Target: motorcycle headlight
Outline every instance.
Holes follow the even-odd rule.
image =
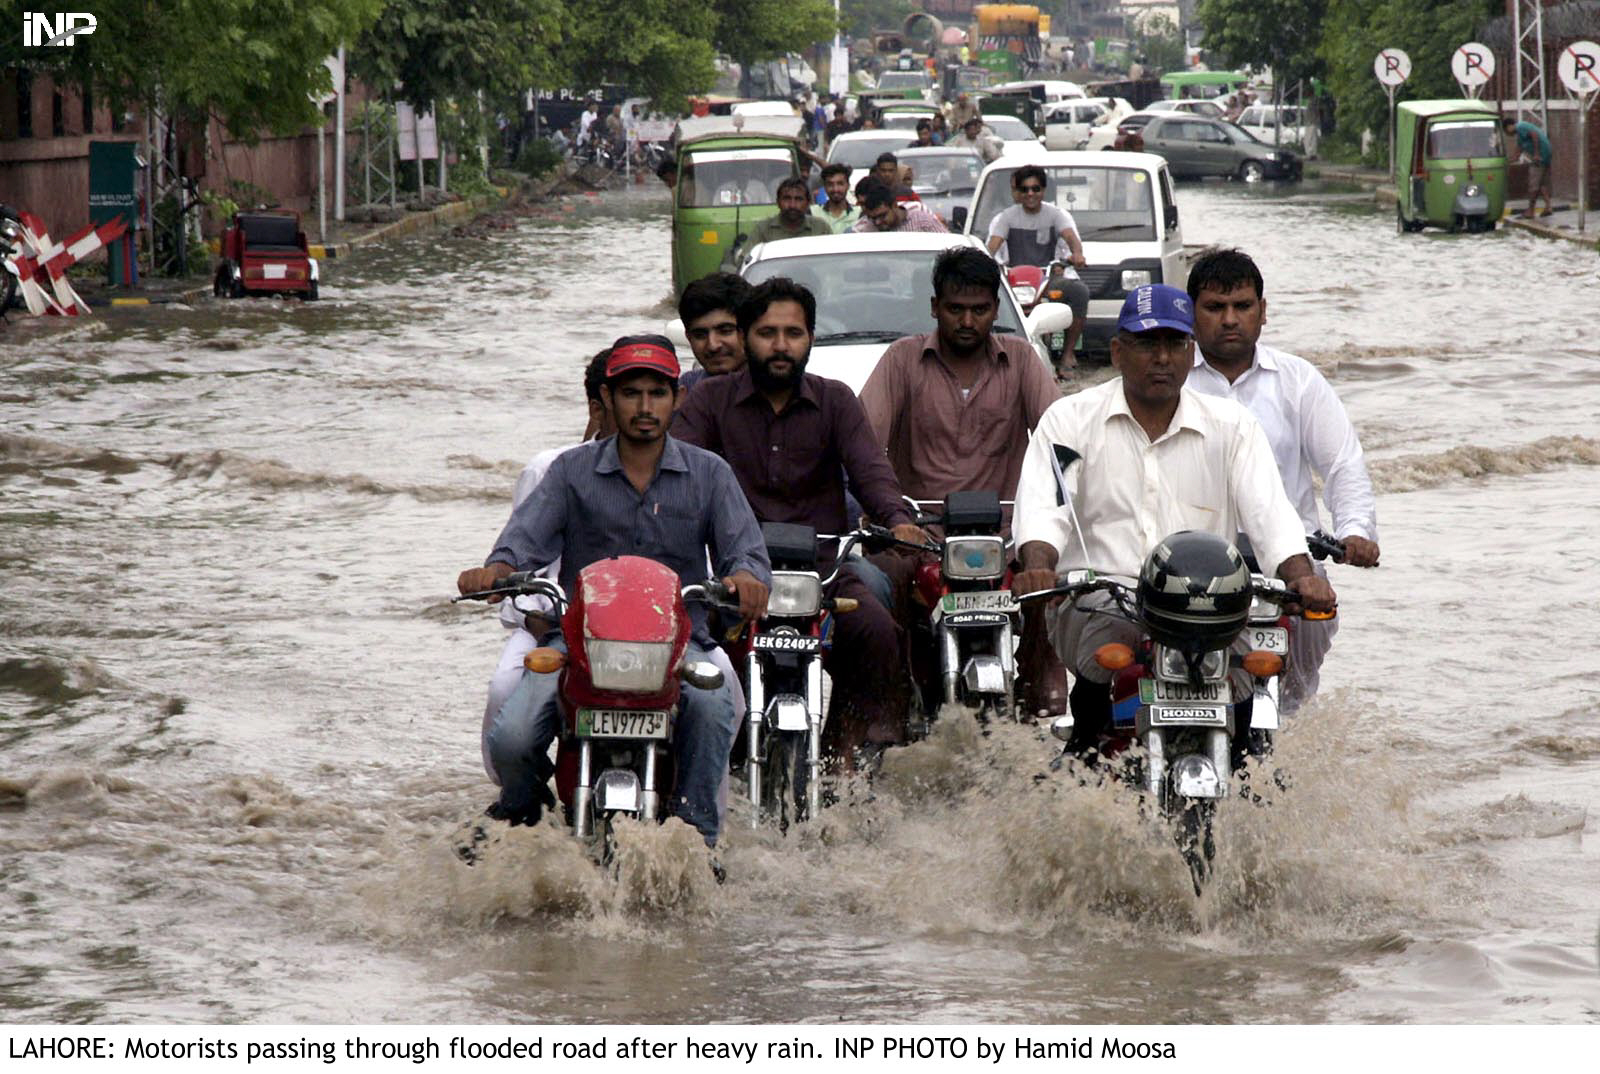
[[[1188,667],[1181,650],[1165,646],[1157,646],[1157,667],[1162,678],[1183,680],[1188,678]],[[1201,662],[1202,680],[1207,681],[1220,681],[1226,678],[1228,669],[1228,650],[1215,650],[1205,654]]]
[[[793,617],[813,617],[821,608],[821,581],[815,573],[774,571],[767,609],[768,616]]]
[[[959,579],[984,580],[999,578],[1005,573],[1005,552],[1003,539],[999,537],[982,536],[949,538],[946,542],[943,555],[943,569],[946,576]]]
[[[671,643],[612,641],[590,638],[584,642],[592,683],[597,689],[647,693],[662,690],[666,684],[673,647]]]
[[[1121,288],[1125,291],[1132,291],[1139,287],[1153,283],[1151,273],[1148,269],[1145,270],[1121,270]]]

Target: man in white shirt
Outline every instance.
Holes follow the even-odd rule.
[[[1233,541],[1241,531],[1249,536],[1264,573],[1282,578],[1310,610],[1330,611],[1337,601],[1330,585],[1313,571],[1300,520],[1286,497],[1264,432],[1243,406],[1183,389],[1194,358],[1192,303],[1183,292],[1166,284],[1142,285],[1126,298],[1112,345],[1112,360],[1121,377],[1056,402],[1045,412],[1031,438],[1017,492],[1014,532],[1022,568],[1013,579],[1017,596],[1055,586],[1059,571],[1080,567],[1134,578],[1155,544],[1178,530],[1198,530]],[[1072,691],[1075,748],[1091,750],[1110,725],[1109,673],[1092,659],[1096,648],[1110,641],[1137,642],[1139,627],[1111,615],[1099,593],[1060,608],[1053,623],[1052,638],[1064,664],[1078,676]]]
[[[1332,517],[1332,533],[1344,542],[1347,564],[1374,568],[1379,558],[1375,497],[1360,442],[1340,400],[1321,373],[1305,359],[1258,343],[1267,314],[1262,274],[1249,255],[1235,249],[1214,249],[1204,252],[1191,267],[1187,291],[1195,303],[1195,336],[1198,346],[1189,383],[1195,391],[1232,399],[1247,407],[1264,428],[1288,496],[1308,533],[1323,528],[1312,474],[1323,482],[1323,498]],[[1279,708],[1290,713],[1316,694],[1321,666],[1338,626],[1336,620],[1295,622]]]
[[[1030,265],[1047,268],[1054,263],[1061,265],[1059,291],[1073,313],[1073,321],[1067,332],[1062,361],[1064,367],[1075,364],[1075,348],[1084,326],[1090,294],[1075,270],[1087,264],[1075,221],[1069,212],[1046,200],[1047,172],[1039,165],[1026,165],[1012,173],[1011,184],[1016,203],[995,215],[989,226],[987,242],[989,252],[1004,266]]]

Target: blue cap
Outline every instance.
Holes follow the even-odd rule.
[[[1191,299],[1184,291],[1167,284],[1147,284],[1136,288],[1125,300],[1120,313],[1118,323],[1118,330],[1136,334],[1158,328],[1169,328],[1193,335],[1193,307]]]

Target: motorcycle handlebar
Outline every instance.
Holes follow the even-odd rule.
[[[684,586],[681,591],[682,599],[687,602],[697,600],[727,611],[740,612],[740,605],[737,595],[727,591],[719,579],[708,579],[707,581]]]
[[[568,603],[564,593],[558,584],[531,571],[512,572],[501,579],[494,586],[485,590],[462,594],[451,599],[452,603],[468,600],[485,600],[493,596],[512,597],[526,595],[540,595],[548,597],[559,606]]]
[[[1344,563],[1346,555],[1346,548],[1344,542],[1319,529],[1307,537],[1307,545],[1312,557],[1317,560],[1331,559],[1336,563]]]

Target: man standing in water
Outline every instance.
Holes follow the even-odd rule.
[[[1112,346],[1112,361],[1120,377],[1056,402],[1044,415],[1030,440],[1017,493],[1014,532],[1022,568],[1012,580],[1016,596],[1055,587],[1059,572],[1077,567],[1137,578],[1148,554],[1167,536],[1181,530],[1203,531],[1233,542],[1242,531],[1250,538],[1264,574],[1279,576],[1310,610],[1331,611],[1337,602],[1332,587],[1313,571],[1301,523],[1285,494],[1261,425],[1240,405],[1185,389],[1194,359],[1192,303],[1184,292],[1164,284],[1137,287],[1125,300]],[[1111,727],[1110,672],[1095,661],[1094,652],[1106,642],[1137,643],[1139,627],[1108,613],[1110,594],[1094,593],[1057,609],[1051,637],[1064,664],[1078,676],[1070,695],[1075,724],[1070,748],[1083,755],[1094,752]]]
[[[1348,565],[1377,567],[1379,554],[1374,492],[1358,437],[1339,399],[1321,373],[1308,360],[1258,343],[1267,316],[1263,277],[1253,260],[1240,250],[1215,248],[1204,252],[1191,266],[1187,290],[1194,303],[1195,339],[1199,347],[1188,384],[1197,392],[1233,399],[1246,407],[1264,428],[1287,494],[1308,534],[1322,529],[1313,475],[1322,482],[1322,495],[1332,517],[1333,534],[1344,541]],[[1280,700],[1280,711],[1291,713],[1316,693],[1321,665],[1339,625],[1335,619],[1295,621]]]
[[[677,397],[679,366],[670,342],[656,335],[620,338],[612,347],[601,392],[618,430],[613,438],[586,443],[559,455],[536,490],[513,512],[483,567],[461,571],[457,588],[464,593],[485,590],[515,571],[541,568],[560,558],[562,590],[574,593],[580,570],[597,560],[624,554],[650,557],[675,571],[684,585],[703,580],[709,551],[717,575],[738,598],[742,617],[756,620],[765,610],[771,572],[759,528],[731,470],[721,458],[666,435]],[[547,750],[557,731],[559,674],[527,672],[491,723],[488,734],[489,756],[501,783],[501,795],[490,813],[513,824],[534,824],[554,799],[547,782],[554,771]],[[718,789],[727,767],[733,732],[732,684],[705,691],[685,682],[674,744],[678,769],[671,807],[713,846],[719,833]],[[689,650],[693,658],[705,659],[712,645],[703,605],[690,605],[694,626]]]

